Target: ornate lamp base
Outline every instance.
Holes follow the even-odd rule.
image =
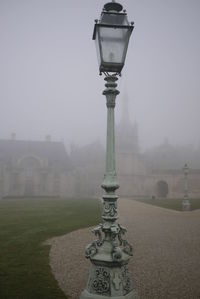
[[[128,269],[128,265],[126,264],[117,267],[99,266],[92,264],[90,270],[87,288],[82,292],[80,299],[106,299],[110,298],[117,299],[137,299],[139,298],[132,284]]]
[[[105,230],[105,226],[102,225],[94,229],[93,232],[100,238],[95,241],[86,248],[86,256],[90,258],[91,264],[90,268],[88,281],[86,289],[82,293],[80,299],[106,299],[110,298],[117,299],[134,299],[138,298],[137,294],[134,287],[129,273],[128,266],[129,259],[132,254],[132,247],[126,240],[122,239],[121,234],[124,234],[126,230],[119,225],[115,223],[106,231],[106,237],[102,240],[101,229]]]

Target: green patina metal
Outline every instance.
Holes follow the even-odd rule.
[[[103,93],[106,97],[107,103],[106,101],[107,109],[107,133],[106,154],[106,171],[102,185],[102,188],[109,194],[115,192],[115,190],[119,188],[119,186],[117,180],[115,161],[115,133],[114,122],[115,124],[114,116],[114,112],[116,96],[120,93],[119,92],[116,88],[117,86],[116,81],[118,80],[116,76],[108,76],[104,79],[108,82],[105,84],[106,88]]]
[[[132,282],[128,269],[128,264],[129,260],[132,255],[132,247],[124,237],[126,229],[116,222],[117,218],[117,202],[118,196],[114,193],[119,187],[117,179],[115,163],[115,129],[114,110],[116,97],[119,93],[116,82],[118,80],[116,76],[112,75],[113,76],[106,76],[106,88],[103,93],[106,97],[107,103],[107,135],[106,158],[106,171],[102,185],[105,192],[103,196],[103,223],[96,227],[93,231],[97,239],[86,247],[86,257],[90,259],[91,264],[88,281],[86,289],[82,293],[80,299],[105,299],[109,298],[118,299],[134,299],[138,297]]]
[[[126,229],[117,223],[117,201],[118,197],[115,193],[119,186],[117,179],[115,160],[115,124],[114,113],[116,97],[119,93],[117,89],[117,75],[119,75],[124,65],[129,40],[133,27],[133,23],[129,24],[126,13],[121,4],[112,1],[104,5],[100,20],[96,20],[93,34],[93,38],[96,42],[100,74],[105,73],[106,88],[102,94],[106,96],[107,114],[107,131],[106,154],[106,169],[104,179],[101,185],[105,192],[103,196],[103,211],[102,215],[103,223],[99,224],[93,231],[97,239],[86,247],[86,257],[90,259],[91,264],[87,286],[81,295],[80,299],[105,299],[109,298],[118,299],[133,299],[138,298],[132,283],[128,269],[128,264],[129,260],[132,255],[132,247],[124,237]],[[111,76],[110,73],[116,73]]]
[[[191,207],[190,205],[190,201],[188,193],[188,178],[189,168],[187,164],[185,164],[183,168],[184,174],[184,196],[182,204],[183,210],[184,211],[190,211]]]

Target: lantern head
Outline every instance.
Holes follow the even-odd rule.
[[[99,21],[95,19],[95,23],[93,35],[93,39],[96,43],[97,53],[99,63],[99,67],[100,73],[105,72],[110,73],[108,72],[120,74],[125,62],[126,55],[130,36],[134,27],[133,22],[129,23],[128,21],[126,12],[121,4],[114,2],[110,2],[105,4]]]

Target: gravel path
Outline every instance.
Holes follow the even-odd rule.
[[[200,298],[200,211],[188,212],[180,212],[161,208],[130,200],[119,199],[119,222],[128,229],[127,238],[134,248],[134,254],[129,265],[137,291],[141,299],[176,299],[180,298],[195,299]],[[61,237],[57,237],[47,241],[51,244],[50,257],[50,263],[52,271],[60,285],[61,289],[73,299],[78,299],[82,290],[86,287],[90,262],[84,256],[85,246],[93,240],[93,235],[90,228],[76,231]]]

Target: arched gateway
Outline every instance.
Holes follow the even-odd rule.
[[[156,192],[158,197],[162,197],[166,198],[169,192],[168,184],[164,181],[162,180],[160,181],[158,181],[156,185]]]

